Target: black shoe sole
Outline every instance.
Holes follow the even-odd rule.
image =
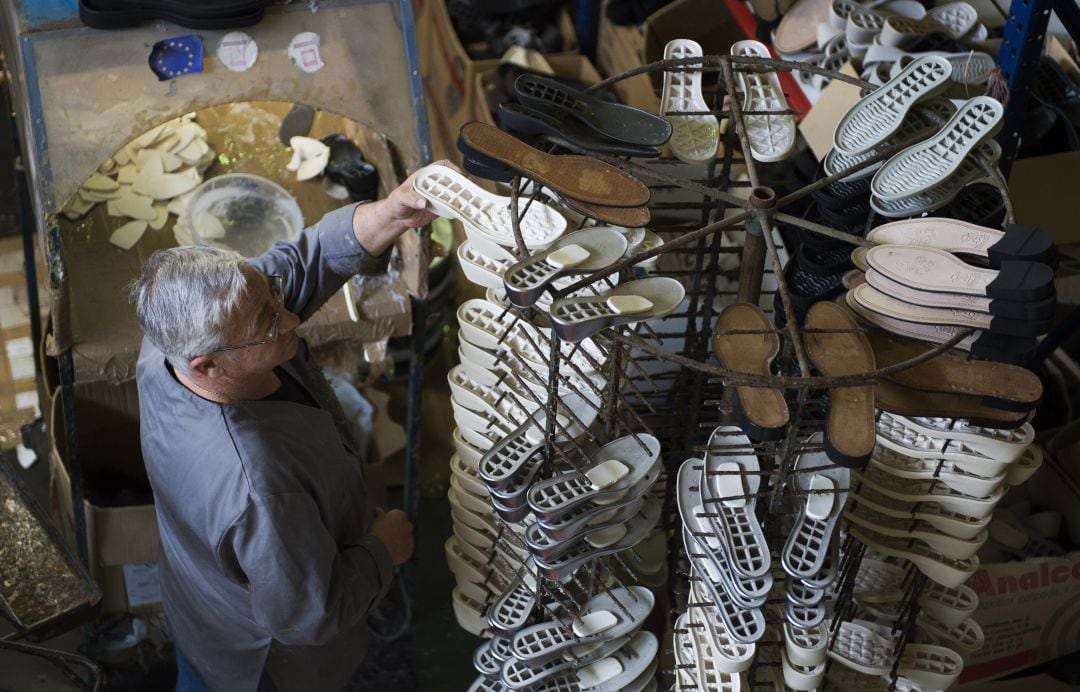
[[[130,28],[148,21],[161,20],[171,22],[190,29],[207,30],[240,28],[257,24],[264,17],[264,8],[260,6],[256,9],[236,14],[229,14],[227,10],[221,14],[207,15],[196,15],[160,7],[144,7],[125,9],[99,9],[89,4],[87,0],[80,0],[79,5],[80,19],[84,25],[95,29],[108,30]],[[243,3],[250,8],[252,3]]]

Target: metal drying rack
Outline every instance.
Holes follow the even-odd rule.
[[[654,193],[653,211],[664,219],[679,211],[688,220],[655,223],[649,227],[664,238],[664,245],[644,250],[559,289],[547,289],[554,300],[586,288],[613,286],[611,278],[630,279],[635,265],[654,258],[670,262],[652,273],[678,278],[687,288],[684,305],[660,323],[617,327],[593,337],[609,351],[605,363],[600,363],[577,343],[567,351],[552,329],[547,343],[531,343],[538,354],[547,353],[548,375],[546,402],[530,393],[539,409],[530,414],[546,432],[545,461],[538,478],[550,477],[559,469],[582,469],[590,457],[553,413],[570,413],[557,403],[562,393],[578,394],[583,401],[598,401],[597,443],[623,435],[652,434],[660,440],[665,471],[654,492],[664,492],[662,527],[667,537],[669,626],[686,607],[710,607],[714,605],[689,603],[688,572],[674,497],[674,472],[683,460],[708,453],[737,454],[753,451],[762,461],[762,482],[756,510],[773,552],[774,575],[778,573],[785,520],[797,511],[806,492],[842,492],[848,490],[804,491],[795,483],[795,460],[804,452],[821,451],[822,445],[806,442],[809,435],[824,428],[825,406],[814,390],[874,383],[878,378],[912,367],[944,353],[974,331],[965,330],[920,356],[889,367],[842,377],[812,376],[805,351],[782,270],[782,240],[776,232],[778,224],[863,246],[872,245],[867,239],[785,213],[784,207],[831,183],[885,159],[929,134],[924,132],[902,143],[882,148],[857,165],[782,196],[764,185],[753,158],[736,156],[736,150],[749,151],[744,116],[796,114],[792,110],[743,112],[735,85],[736,71],[807,70],[866,89],[873,87],[862,80],[795,62],[736,56],[707,56],[659,61],[620,73],[588,89],[594,91],[635,75],[690,67],[716,79],[703,87],[713,96],[711,110],[670,115],[713,115],[729,125],[722,133],[724,152],[704,169],[704,177],[691,179],[671,173],[679,164],[668,156],[645,163],[564,147],[563,151],[593,156],[647,181]],[[787,320],[785,329],[771,330],[783,336],[779,371],[769,376],[733,371],[710,361],[709,341],[719,302],[735,300],[758,303],[765,294],[762,279],[770,275]],[[733,423],[732,386],[772,386],[789,392],[790,424],[781,440],[706,450],[709,434],[716,426]],[[620,552],[594,560],[564,585],[538,578],[536,602],[558,604],[556,619],[569,629],[587,598],[599,590],[637,581],[633,571]],[[841,623],[855,614],[854,580],[866,547],[849,535],[843,541],[829,626],[830,648]],[[784,596],[773,590],[763,610],[769,626],[747,680],[752,687],[778,678],[783,637],[777,636]],[[894,632],[898,632],[890,689],[896,686],[898,663],[905,644],[913,638],[925,577],[909,562]],[[528,256],[518,224],[538,192],[518,210],[526,181],[516,177],[511,183],[511,212],[518,259]],[[1002,194],[1008,224],[1015,220],[1003,176],[991,162],[976,159],[988,179]],[[572,358],[581,357],[605,376],[600,387],[586,378]],[[543,314],[533,309],[507,308],[516,318],[544,322]],[[656,201],[672,190],[697,196],[690,202]],[[661,665],[662,681],[678,690],[673,666]],[[741,243],[725,244],[722,231],[742,231]],[[740,257],[738,270],[722,268],[721,258]],[[499,540],[518,540],[500,521]],[[745,166],[746,181],[733,177],[734,164]],[[867,229],[875,225],[875,212],[869,212]],[[736,287],[717,285],[725,280]]]

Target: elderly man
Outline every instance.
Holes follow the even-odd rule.
[[[424,199],[411,190],[411,177],[383,200],[333,211],[291,243],[280,242],[260,257],[247,261],[234,253],[203,246],[166,249],[151,255],[131,290],[145,336],[137,368],[143,455],[154,493],[162,546],[161,573],[164,607],[177,645],[178,689],[241,692],[260,690],[340,690],[361,662],[366,642],[366,615],[391,585],[393,566],[408,561],[413,548],[411,524],[401,512],[368,507],[362,452],[350,437],[339,405],[295,329],[354,276],[384,273],[394,240],[406,230],[432,222]]]

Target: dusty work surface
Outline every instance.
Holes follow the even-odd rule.
[[[172,227],[176,217],[171,215],[162,231],[148,230],[129,251],[108,243],[110,234],[130,219],[109,216],[103,202],[76,223],[61,217],[60,224],[69,282],[53,295],[54,329],[57,341],[52,350],[61,350],[68,341],[74,350],[76,381],[121,381],[133,378],[141,334],[127,295],[127,285],[137,276],[144,261],[156,250],[176,245]],[[206,179],[227,173],[247,173],[263,176],[283,186],[296,198],[307,226],[315,223],[327,212],[348,203],[329,197],[319,180],[296,182],[295,175],[285,169],[293,153],[277,140],[282,118],[292,105],[284,102],[246,102],[213,107],[199,112],[195,121],[207,131],[207,142],[217,154],[217,159],[206,172]],[[406,267],[400,274],[391,271],[391,279],[369,283],[371,299],[356,295],[362,320],[354,322],[348,313],[343,292],[337,295],[300,331],[313,346],[340,340],[374,341],[409,330]],[[349,119],[319,110],[315,116],[309,136],[317,138],[340,132],[352,138],[379,171],[381,195],[397,182],[386,139]],[[415,253],[416,235],[408,234],[399,246],[403,255]]]

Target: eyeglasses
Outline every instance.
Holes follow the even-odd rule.
[[[278,328],[281,312],[284,307],[283,280],[282,275],[267,275],[271,301],[278,306],[272,319],[266,338],[238,345],[231,345],[219,348],[213,352],[218,352],[248,348],[276,342],[278,338]]]

